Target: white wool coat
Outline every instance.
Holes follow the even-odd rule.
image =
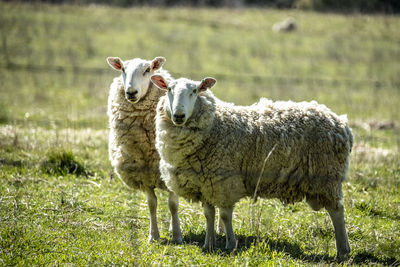
[[[135,104],[131,103],[126,100],[124,93],[124,86],[121,77],[116,77],[110,87],[110,91],[108,101],[108,111],[110,132],[109,133],[109,156],[112,166],[119,177],[130,187],[144,190],[144,187],[166,189],[165,185],[160,178],[159,165],[159,156],[155,148],[155,128],[154,119],[159,98],[166,93],[159,89],[150,82],[148,91],[144,98]],[[162,73],[163,76],[170,77],[166,70],[161,70],[156,73]]]
[[[292,203],[307,198],[313,198],[322,206],[336,206],[342,198],[341,184],[346,176],[353,139],[352,132],[348,125],[346,116],[338,116],[325,106],[314,101],[297,103],[280,101],[276,102],[263,98],[256,104],[249,106],[239,106],[221,101],[214,96],[208,89],[198,97],[193,113],[184,126],[175,126],[170,119],[167,96],[161,97],[157,107],[156,124],[156,147],[160,155],[160,166],[161,176],[168,188],[177,194],[193,201],[202,201],[218,207],[231,207],[241,198],[254,195],[259,176],[262,175],[255,195],[265,198],[277,198],[286,203]],[[264,160],[275,145],[275,148],[266,163],[264,171],[261,173]]]

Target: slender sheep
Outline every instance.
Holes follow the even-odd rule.
[[[115,77],[110,87],[108,102],[108,111],[110,131],[109,136],[109,156],[112,166],[119,177],[130,187],[144,191],[147,195],[147,201],[150,213],[150,225],[149,242],[159,239],[159,233],[156,214],[157,206],[157,199],[154,188],[167,189],[164,183],[160,178],[159,165],[159,156],[155,148],[155,130],[154,119],[156,106],[160,97],[165,94],[150,82],[151,75],[155,73],[160,74],[170,79],[169,73],[161,68],[165,61],[164,57],[157,57],[150,61],[137,58],[131,60],[123,61],[117,57],[108,57],[107,62],[114,69],[122,72],[120,77]],[[168,203],[172,218],[171,223],[173,242],[182,243],[182,238],[178,215],[178,197],[170,190]]]
[[[352,132],[348,125],[346,116],[338,116],[326,107],[314,101],[297,103],[280,101],[276,102],[263,98],[257,103],[250,106],[238,106],[218,100],[209,89],[217,82],[212,78],[205,78],[200,83],[183,78],[169,82],[159,75],[152,75],[151,81],[160,88],[168,91],[166,95],[161,97],[157,107],[156,122],[156,147],[160,155],[160,165],[161,177],[169,189],[178,195],[194,201],[202,201],[207,224],[205,248],[212,248],[215,243],[214,223],[215,213],[215,206],[219,207],[226,234],[226,249],[235,248],[236,242],[232,227],[232,215],[234,203],[247,196],[279,199],[285,203],[294,203],[305,199],[312,209],[317,210],[325,207],[330,215],[335,231],[337,252],[339,259],[345,258],[350,252],[350,248],[344,222],[344,208],[342,204],[342,183],[346,177],[353,140]]]

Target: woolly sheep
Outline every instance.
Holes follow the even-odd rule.
[[[109,158],[116,173],[128,186],[143,191],[147,194],[147,201],[150,213],[150,225],[149,242],[159,239],[159,233],[156,214],[157,204],[157,198],[153,188],[168,189],[160,178],[159,165],[159,157],[155,147],[155,128],[154,124],[155,110],[158,100],[165,92],[161,91],[150,82],[151,75],[155,73],[161,74],[165,77],[170,78],[169,73],[161,68],[166,60],[162,57],[157,57],[150,61],[137,58],[131,60],[123,61],[117,57],[108,57],[107,62],[114,69],[122,72],[120,76],[114,79],[110,87],[108,102],[108,111],[110,131],[109,136]],[[171,223],[173,242],[182,243],[182,238],[178,215],[178,198],[173,192],[169,192],[169,208],[172,216]]]
[[[214,222],[215,206],[219,208],[226,232],[226,249],[232,249],[237,245],[232,227],[232,215],[234,204],[244,197],[249,196],[280,199],[283,203],[294,203],[305,199],[312,209],[317,210],[325,207],[330,215],[335,231],[337,254],[341,260],[351,253],[344,221],[344,208],[341,202],[342,196],[342,183],[346,176],[353,139],[352,132],[348,125],[346,116],[338,116],[326,107],[314,101],[297,103],[280,101],[274,102],[265,98],[250,106],[238,106],[218,100],[209,89],[217,82],[212,78],[205,78],[200,83],[183,78],[168,81],[159,75],[154,75],[150,78],[154,84],[167,91],[167,95],[161,97],[157,107],[156,122],[156,147],[160,155],[160,165],[161,177],[169,189],[178,195],[194,201],[202,201],[207,224],[205,248],[212,248],[215,243]]]
[[[276,23],[272,26],[272,30],[275,32],[289,32],[296,31],[297,29],[297,24],[295,19],[291,17],[289,17],[284,20]]]

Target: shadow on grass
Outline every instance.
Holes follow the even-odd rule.
[[[216,251],[220,251],[222,255],[230,256],[232,252],[233,253],[240,253],[245,251],[249,249],[253,245],[263,241],[268,244],[269,248],[274,251],[281,252],[290,255],[290,257],[304,261],[312,263],[318,263],[322,261],[329,262],[333,262],[336,260],[332,257],[326,254],[305,254],[304,252],[298,244],[291,242],[287,240],[273,240],[269,238],[259,239],[255,236],[236,235],[237,240],[238,244],[238,248],[234,251],[228,251],[224,249],[225,245],[225,236],[216,234]],[[205,237],[205,233],[197,234],[189,233],[183,237],[183,242],[201,247],[203,246]],[[204,249],[203,249],[204,253],[214,253]]]
[[[354,264],[382,264],[386,266],[400,266],[400,261],[399,259],[382,257],[377,257],[371,253],[369,252],[363,251],[353,256],[351,263]]]
[[[227,251],[224,249],[225,245],[225,236],[221,235],[216,235],[216,251],[224,256],[231,256],[232,253],[241,253],[258,243],[263,241],[268,244],[269,248],[273,251],[282,252],[288,255],[292,258],[311,263],[319,263],[323,262],[328,263],[335,263],[337,262],[335,258],[326,254],[305,253],[298,244],[287,240],[273,240],[267,237],[263,239],[259,239],[255,236],[237,235],[238,247],[235,251]],[[364,251],[352,256],[345,262],[349,264],[382,264],[388,266],[400,266],[400,260],[395,258],[377,257],[369,252]],[[189,244],[195,245],[199,247],[203,246],[206,233],[196,234],[190,232],[183,237],[183,242]],[[203,249],[204,253],[214,253],[207,250]]]

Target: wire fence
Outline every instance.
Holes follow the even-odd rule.
[[[264,75],[235,73],[210,73],[209,75],[221,80],[228,81],[239,81],[252,82],[273,81],[277,83],[288,83],[286,82],[301,84],[305,84],[310,83],[320,85],[336,85],[340,84],[349,85],[362,85],[374,88],[400,88],[400,83],[396,83],[371,79],[352,79],[343,77],[339,78],[323,77],[307,77],[299,76],[277,75]],[[0,69],[6,69],[12,71],[46,72],[53,73],[51,72],[60,73],[71,73],[89,75],[105,75],[110,73],[109,68],[102,68],[70,66],[60,66],[36,65],[28,64],[26,65],[10,63],[6,65],[0,65]],[[199,77],[203,75],[202,73],[194,72],[189,72],[183,73],[181,72],[169,71],[175,77]]]
[[[8,121],[13,125],[19,125],[28,128],[42,127],[46,129],[57,129],[61,128],[74,129],[90,128],[97,130],[102,130],[107,128],[108,124],[105,107],[99,107],[96,113],[96,117],[89,117],[76,110],[62,110],[54,109],[51,119],[38,118],[30,119],[28,112],[25,117],[17,117],[11,116]],[[323,85],[342,84],[350,84],[348,85],[362,84],[372,88],[395,87],[400,88],[400,84],[386,82],[375,80],[339,78],[303,77],[260,75],[224,73],[210,73],[218,79],[228,81],[232,80],[236,81],[253,82],[272,81],[278,83],[314,83]],[[115,74],[106,67],[102,68],[67,66],[59,66],[37,65],[29,64],[25,65],[19,64],[0,65],[0,70],[7,70],[13,72],[17,72],[26,71],[36,73],[75,73],[78,75],[90,75],[94,76]],[[384,122],[352,121],[351,127],[359,129],[363,129],[367,131],[385,129],[393,129],[399,134],[400,127],[392,121]],[[393,137],[379,136],[371,135],[363,135],[363,140],[373,143],[376,142],[392,143]],[[170,72],[174,77],[187,76],[200,76],[203,74],[197,73],[190,73]],[[61,117],[66,113],[74,115],[72,119],[66,119]],[[400,138],[397,137],[398,148],[400,146]],[[60,116],[57,116],[56,111],[62,112]]]

